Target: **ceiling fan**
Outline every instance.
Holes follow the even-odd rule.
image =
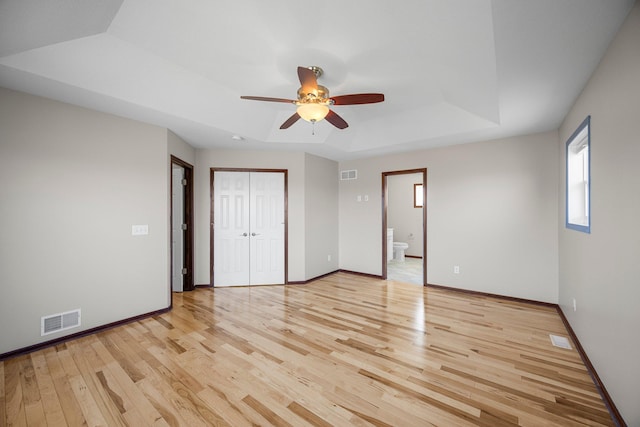
[[[324,119],[339,129],[344,129],[348,127],[347,122],[328,107],[335,105],[351,105],[376,103],[384,101],[384,95],[379,93],[371,93],[353,94],[330,97],[328,89],[317,83],[317,79],[323,74],[323,70],[318,66],[304,67],[299,66],[297,70],[301,85],[297,93],[297,100],[279,98],[252,96],[241,96],[241,99],[275,102],[291,103],[297,105],[296,112],[279,127],[286,130],[301,118],[311,123],[315,123]]]

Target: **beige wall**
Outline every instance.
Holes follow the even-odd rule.
[[[288,281],[303,281],[310,278],[309,274],[322,274],[335,270],[334,266],[337,261],[327,262],[325,253],[323,265],[319,265],[315,251],[335,251],[337,256],[337,229],[328,231],[321,239],[316,239],[319,245],[313,248],[311,256],[307,258],[307,231],[311,242],[321,230],[337,222],[337,208],[335,219],[329,218],[323,224],[324,219],[310,210],[313,206],[324,204],[323,211],[332,216],[331,211],[337,197],[337,191],[332,190],[330,181],[323,184],[322,180],[328,179],[337,164],[331,161],[299,152],[271,152],[240,150],[197,150],[195,173],[195,199],[196,233],[195,252],[196,284],[209,284],[210,277],[210,168],[215,167],[282,169],[288,169]],[[307,208],[306,197],[312,195],[317,199],[309,202],[309,209]],[[315,189],[321,193],[314,194]],[[307,267],[311,271],[307,275]]]
[[[127,318],[165,308],[170,304],[168,266],[168,191],[167,134],[165,129],[29,95],[0,88],[0,237],[0,354]],[[40,317],[78,308],[82,310],[82,327],[40,337]],[[135,224],[149,224],[149,235],[132,237],[130,227]]]
[[[636,3],[622,28],[561,127],[559,144],[561,184],[559,217],[560,269],[560,305],[608,391],[629,426],[640,426],[640,341],[639,337],[640,319],[640,261],[640,229],[638,225],[640,176],[638,164],[640,157],[640,36],[640,4]],[[564,229],[564,176],[565,142],[587,115],[591,115],[591,235]],[[578,310],[573,312],[573,298]]]
[[[337,270],[339,257],[338,246],[339,229],[338,224],[338,183],[339,179],[337,162],[308,154],[305,154],[305,281]]]
[[[170,130],[167,130],[167,135],[168,147],[169,155],[172,155],[192,165],[192,167],[195,163],[196,150],[192,147]]]
[[[340,170],[358,169],[358,180],[340,182],[340,268],[379,276],[382,266],[382,241],[381,176],[383,172],[427,167],[427,278],[429,283],[554,303],[558,297],[557,187],[558,173],[557,132],[539,134],[346,162],[340,163]],[[357,202],[357,195],[368,195],[369,202]],[[453,265],[460,265],[460,274],[453,274]]]

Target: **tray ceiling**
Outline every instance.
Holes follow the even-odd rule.
[[[402,2],[368,0],[311,2],[295,0],[265,1],[137,0],[7,0],[0,2],[0,85],[167,127],[196,147],[209,147],[300,150],[338,160],[539,132],[557,128],[590,76],[632,5],[632,0],[539,0],[534,2],[506,0],[418,0]],[[295,99],[298,85],[296,66],[320,65],[326,73],[318,80],[335,95],[364,92],[383,92],[387,100],[379,104],[333,107],[351,126],[341,131],[322,121],[314,126],[301,120],[286,131],[278,128],[294,111],[295,105],[240,100],[241,94]]]

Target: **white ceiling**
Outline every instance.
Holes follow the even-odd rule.
[[[19,90],[163,126],[169,128],[195,147],[213,147],[300,150],[339,160],[546,131],[557,128],[591,74],[635,1],[631,0],[363,0],[314,2],[297,0],[0,0],[0,86]],[[325,121],[312,125],[301,120],[285,131],[278,128],[294,111],[295,105],[240,100],[240,94],[295,99],[299,85],[296,66],[321,66],[325,73],[318,81],[336,95],[367,92],[384,92],[386,101],[378,104],[332,107],[351,125],[340,131]]]

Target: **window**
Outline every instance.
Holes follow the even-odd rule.
[[[570,229],[581,231],[586,233],[590,233],[590,115],[582,123],[569,139],[566,144],[566,227]]]
[[[423,185],[421,184],[414,184],[414,208],[419,208],[423,207]]]

